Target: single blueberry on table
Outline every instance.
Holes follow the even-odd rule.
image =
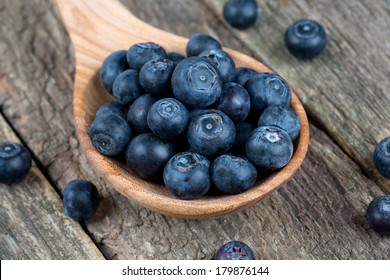
[[[218,250],[215,255],[214,259],[217,260],[255,260],[255,258],[254,254],[252,250],[248,245],[243,242],[235,240],[226,243],[218,249]]]
[[[203,155],[212,156],[220,155],[228,151],[234,143],[236,134],[235,125],[226,114],[218,110],[213,110],[212,112],[208,112],[203,114],[197,115],[191,119],[188,127],[187,134],[188,141],[192,150]]]
[[[213,162],[211,166],[211,174],[213,182],[217,188],[225,193],[232,194],[236,194],[241,193],[251,188],[254,184],[256,180],[257,176],[257,170],[250,161],[242,157],[232,155],[228,154],[224,154],[216,158]]]
[[[143,94],[136,99],[132,104],[129,109],[127,115],[127,121],[132,129],[133,129],[138,133],[146,133],[151,131],[147,123],[147,115],[152,105],[158,100],[150,94]]]
[[[139,71],[144,64],[148,61],[158,59],[163,59],[167,57],[166,51],[159,45],[155,43],[151,42],[145,43],[138,43],[133,45],[128,49],[127,54],[127,61],[129,65],[130,69],[134,69]]]
[[[382,195],[374,198],[368,206],[366,214],[367,220],[372,229],[378,233],[381,234],[390,236],[390,194],[385,194],[387,195]]]
[[[234,79],[236,74],[235,71],[235,64],[233,60],[229,54],[222,50],[218,49],[214,49],[210,50],[206,50],[199,54],[200,57],[204,57],[210,59],[210,60],[218,71],[219,71],[223,84],[224,83],[232,82]]]
[[[170,193],[179,198],[189,200],[201,197],[209,191],[211,183],[210,176],[210,163],[207,158],[199,154],[192,152],[183,152],[175,155],[169,160],[164,169],[163,175],[164,183]]]
[[[258,73],[258,72],[252,69],[245,67],[240,67],[236,68],[236,73],[235,77],[234,82],[239,84],[244,87],[245,87],[246,83],[250,78]]]
[[[206,50],[218,49],[222,49],[222,47],[220,43],[216,39],[209,35],[202,33],[198,33],[191,36],[186,46],[186,49],[187,57],[196,56],[200,54],[202,52]]]
[[[179,53],[175,52],[168,52],[167,55],[167,59],[171,60],[175,65],[176,65],[186,58],[185,56]]]
[[[107,114],[107,113],[111,114],[115,114],[120,116],[125,119],[128,113],[129,108],[127,106],[123,105],[118,102],[114,100],[115,101],[111,101],[104,104],[98,109],[95,115],[96,116],[100,115],[101,114]]]
[[[152,132],[158,136],[163,139],[169,140],[173,140],[183,133],[186,129],[189,118],[189,114],[187,109],[181,102],[176,99],[172,98],[163,98],[154,103],[150,109],[147,116],[147,121],[148,125]]]
[[[262,113],[260,117],[258,122],[258,126],[276,126],[281,128],[287,132],[287,133],[293,141],[298,137],[300,130],[300,122],[298,116],[292,108],[288,106],[274,105],[276,106],[270,106],[265,109]]]
[[[93,121],[90,126],[89,133],[90,138],[93,145],[99,152],[105,155],[110,156],[114,156],[119,154],[125,150],[132,137],[132,132],[130,127],[126,120],[120,116],[115,114],[99,114]]]
[[[170,87],[171,83],[171,78],[175,65],[173,62],[167,59],[155,59],[157,60],[152,60],[145,63],[142,67],[139,73],[139,80],[140,84],[146,92],[154,95],[162,93],[166,91]]]
[[[113,86],[113,95],[116,101],[124,106],[128,106],[132,104],[132,102],[144,92],[139,82],[139,73],[133,69],[129,69],[121,73],[115,80]]]
[[[205,108],[214,103],[219,97],[222,90],[222,81],[218,71],[207,58],[197,57],[191,57],[185,59],[178,64],[175,69],[172,76],[172,89],[175,97],[184,104],[194,108]]]
[[[390,179],[390,137],[387,137],[378,143],[375,149],[374,154],[374,164],[379,173],[383,176],[388,179]]]
[[[293,147],[292,140],[285,131],[278,127],[272,126],[261,126],[252,131],[252,132],[246,143],[246,155],[250,161],[258,167],[268,170],[276,170],[285,166],[290,160],[293,153]]]
[[[113,53],[108,56],[104,61],[101,67],[100,72],[100,79],[103,85],[108,92],[112,95],[112,89],[114,81],[118,75],[129,68],[126,57],[127,51],[125,50],[121,50]]]
[[[321,24],[316,21],[309,19],[302,19],[295,22],[289,26],[285,33],[284,39],[286,46],[292,55],[300,59],[311,59],[317,56],[325,49],[327,41],[327,37],[324,29]]]
[[[0,183],[9,184],[17,183],[23,180],[28,174],[30,170],[32,164],[32,160],[31,155],[27,149],[21,145],[13,142],[8,141],[6,142],[0,142]]]
[[[223,10],[223,15],[228,24],[233,27],[239,29],[245,29],[250,27],[256,22],[258,13],[258,6],[256,0],[228,0],[225,4]]]
[[[91,218],[96,212],[99,206],[100,200],[98,191],[95,185],[88,181],[79,179],[76,179],[69,182],[65,187],[63,193],[63,201],[64,213],[71,218],[75,220],[87,220]]]
[[[125,152],[125,158],[128,168],[138,176],[143,179],[155,180],[160,178],[165,165],[168,161],[175,153],[172,143],[164,140],[152,133],[145,133],[134,137],[128,146]]]
[[[289,106],[291,101],[291,97],[292,97],[290,88],[286,81],[282,77],[275,73],[271,72],[266,72],[262,73],[259,73],[250,78],[247,82],[245,87],[250,95],[251,101],[251,109],[257,111],[263,111],[267,107],[273,105],[282,105]]]
[[[217,103],[217,109],[225,113],[235,123],[244,121],[248,115],[250,111],[251,107],[250,101],[250,97],[248,93],[245,88],[238,84],[234,83],[228,83],[224,85],[220,97]]]

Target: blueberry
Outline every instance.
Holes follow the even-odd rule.
[[[176,66],[172,76],[172,89],[175,96],[178,100],[191,107],[196,108],[205,108],[215,102],[220,96],[222,88],[222,81],[218,71],[211,63],[208,59],[199,57],[191,57],[185,59]]]
[[[246,142],[254,128],[252,124],[250,123],[244,122],[240,122],[242,123],[238,123],[235,125],[236,129],[236,137],[231,151],[240,154],[245,155],[245,146]]]
[[[160,138],[152,133],[145,133],[134,137],[128,146],[125,153],[125,157],[128,168],[140,178],[153,180],[158,179],[161,174],[167,161],[176,153],[171,143]]]
[[[171,78],[175,65],[173,62],[167,59],[155,59],[157,60],[152,60],[145,63],[142,67],[139,74],[139,80],[140,84],[147,93],[153,94],[157,94],[162,93],[169,89],[171,82]]]
[[[163,59],[167,57],[166,51],[159,45],[155,43],[151,42],[145,43],[138,43],[133,45],[128,49],[127,54],[127,61],[130,68],[139,71],[144,64],[148,61],[158,59]]]
[[[133,101],[143,93],[143,89],[139,83],[139,73],[133,69],[129,69],[121,73],[115,80],[113,86],[113,95],[116,101],[121,104],[127,106],[131,105]]]
[[[298,137],[300,130],[300,122],[298,117],[294,110],[291,107],[287,106],[275,105],[277,106],[270,106],[265,109],[262,113],[260,117],[258,122],[258,126],[276,126],[281,128],[287,132],[290,137],[294,141]]]
[[[325,31],[321,24],[313,20],[309,19],[302,19],[295,22],[289,26],[285,33],[284,39],[287,48],[291,54],[298,58],[303,59],[311,59],[319,55],[326,47],[327,39]]]
[[[252,110],[261,111],[267,107],[273,105],[284,105],[289,106],[291,101],[291,91],[289,86],[284,79],[277,74],[272,72],[268,73],[259,73],[255,75],[248,80],[246,84],[246,88],[250,96],[251,100],[251,106]]]
[[[108,92],[112,95],[112,89],[114,81],[118,75],[129,68],[126,58],[127,51],[123,50],[121,50],[113,53],[108,56],[104,61],[101,67],[100,72],[100,79],[103,85]]]
[[[121,104],[116,101],[111,101],[102,105],[97,111],[95,115],[96,116],[103,114],[109,113],[110,114],[116,114],[120,116],[125,119],[128,113],[129,108],[128,107]]]
[[[222,111],[234,122],[241,122],[245,120],[249,113],[251,108],[249,95],[245,88],[238,84],[234,83],[228,83],[224,84],[222,92],[217,105],[217,109]]]
[[[182,152],[174,156],[169,160],[164,169],[163,176],[164,182],[169,192],[178,198],[187,200],[199,198],[200,197],[207,193],[210,188],[210,163],[207,158],[199,154],[192,152]]]
[[[235,77],[234,82],[239,84],[244,87],[245,87],[246,83],[250,78],[258,73],[258,72],[252,69],[245,67],[240,67],[236,68],[236,73]]]
[[[291,159],[293,152],[293,147],[292,140],[284,130],[274,126],[261,126],[252,131],[252,132],[246,143],[246,154],[250,161],[257,166],[269,170],[275,170],[284,167]]]
[[[168,52],[167,55],[167,59],[171,60],[175,65],[176,65],[186,58],[185,56],[179,53],[175,52]]]
[[[381,175],[388,179],[390,179],[390,137],[387,137],[377,144],[377,145],[374,152],[374,163],[376,168]]]
[[[143,94],[136,99],[131,105],[127,115],[127,121],[134,130],[138,133],[142,133],[151,132],[151,131],[147,123],[147,115],[151,106],[158,100],[150,94]]]
[[[215,68],[217,68],[219,72],[223,83],[227,83],[233,81],[235,77],[235,64],[233,60],[229,54],[222,50],[218,49],[214,49],[212,50],[207,50],[198,55],[201,57],[204,57],[209,59],[214,64]]]
[[[227,115],[222,112],[217,110],[212,110],[214,111],[194,116],[190,121],[188,129],[187,136],[190,146],[193,151],[208,156],[219,155],[228,151],[234,143],[236,132],[234,124]]]
[[[233,240],[224,244],[224,245],[220,247],[216,254],[214,258],[216,260],[255,260],[255,257],[253,252],[251,248],[246,244],[240,241]]]
[[[31,155],[27,149],[21,145],[13,142],[0,142],[0,183],[10,184],[19,182],[23,180],[28,174],[30,170],[32,164],[32,160]]]
[[[161,138],[168,140],[172,140],[176,138],[184,132],[187,126],[189,118],[189,114],[187,109],[181,102],[176,99],[172,98],[163,98],[154,103],[150,109],[147,116],[147,121],[148,125],[152,132]]]
[[[75,220],[87,220],[91,218],[96,212],[99,206],[99,194],[97,188],[91,182],[84,180],[76,179],[69,182],[65,187],[63,193],[63,201],[64,213],[68,216]]]
[[[236,194],[241,193],[251,188],[254,184],[256,180],[257,176],[257,170],[250,161],[242,157],[232,155],[228,154],[224,154],[216,158],[213,162],[211,166],[211,174],[213,182],[217,188],[225,193],[232,194]]]
[[[202,52],[206,50],[218,49],[222,49],[222,47],[220,43],[216,39],[209,35],[203,33],[199,33],[191,36],[186,46],[186,49],[187,57],[196,56],[200,54]]]
[[[124,118],[118,115],[114,114],[99,114],[93,121],[90,126],[89,133],[90,138],[92,143],[97,150],[101,153],[108,156],[113,156],[117,155],[125,150],[132,137],[132,132],[130,127]]]
[[[380,234],[386,235],[390,235],[390,194],[385,194],[387,195],[382,195],[374,198],[368,206],[366,214],[367,220],[372,229]]]
[[[238,29],[245,29],[251,26],[256,22],[258,11],[258,6],[256,0],[230,0],[225,3],[223,10],[223,14],[224,18],[228,23],[231,26]]]

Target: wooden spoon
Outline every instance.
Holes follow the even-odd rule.
[[[138,178],[127,169],[125,164],[100,154],[93,146],[88,135],[89,127],[98,108],[112,99],[102,86],[99,79],[99,70],[104,59],[111,53],[117,50],[127,50],[131,45],[141,42],[154,42],[161,45],[168,51],[173,51],[185,54],[185,49],[188,39],[177,36],[155,28],[141,21],[135,17],[119,2],[112,0],[55,0],[64,21],[74,47],[76,62],[76,69],[73,100],[74,124],[80,145],[91,165],[106,181],[111,186],[125,196],[148,208],[161,213],[178,217],[193,218],[205,218],[218,217],[236,212],[254,204],[287,182],[296,172],[306,156],[309,142],[309,126],[305,111],[297,96],[293,93],[291,105],[300,118],[301,128],[300,136],[295,142],[294,154],[288,165],[265,179],[258,180],[253,188],[241,194],[234,195],[208,196],[195,200],[181,200],[170,195],[164,186],[145,181]],[[228,49],[224,49],[231,55],[235,62],[237,67],[246,66],[261,72],[272,71],[258,61],[239,52]]]

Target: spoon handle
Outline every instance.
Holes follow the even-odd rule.
[[[117,0],[96,0],[92,1],[88,0],[54,0],[59,12],[61,15],[75,49],[76,57],[81,53],[89,52],[92,57],[96,57],[96,53],[108,53],[112,50],[111,43],[114,42],[116,46],[122,46],[123,49],[127,49],[130,45],[138,42],[159,41],[164,48],[177,49],[177,42],[186,39],[158,29],[138,19]]]

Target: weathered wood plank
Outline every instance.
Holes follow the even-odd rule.
[[[0,53],[8,59],[0,62],[0,95],[3,99],[3,112],[44,167],[59,192],[69,180],[78,177],[90,179],[98,186],[102,198],[101,206],[93,220],[85,223],[86,228],[106,258],[121,259],[210,259],[219,246],[232,239],[242,240],[253,247],[259,259],[385,259],[389,257],[390,240],[379,236],[369,229],[364,216],[365,208],[373,196],[382,193],[377,185],[362,174],[358,166],[323,132],[314,126],[311,127],[313,137],[308,157],[292,181],[261,202],[239,214],[212,220],[186,220],[167,217],[147,210],[125,198],[104,183],[90,168],[78,146],[72,123],[71,98],[74,61],[68,38],[62,24],[49,2],[36,1],[6,1],[6,6],[0,9],[0,26],[3,39],[0,44]],[[164,29],[185,36],[201,31],[215,35],[227,46],[249,53],[207,9],[196,1],[136,1],[125,0],[135,14]]]
[[[20,183],[10,185],[0,184],[0,259],[104,259],[101,253],[79,224],[63,214],[62,200],[41,172],[34,162],[31,170],[27,178]],[[1,115],[0,116],[0,141],[11,141],[20,143],[18,139]]]
[[[390,124],[387,119],[390,114],[390,96],[388,92],[390,85],[390,27],[390,15],[389,4],[387,0],[375,1],[286,1],[258,0],[261,14],[255,26],[245,31],[240,31],[230,28],[225,24],[237,38],[259,58],[283,76],[295,90],[303,102],[310,118],[314,120],[356,161],[366,174],[375,180],[385,192],[390,193],[390,181],[381,176],[376,170],[372,160],[373,152],[377,143],[390,135]],[[328,34],[328,44],[324,53],[319,57],[309,61],[300,61],[289,54],[284,44],[284,32],[293,21],[308,17],[321,22]],[[207,5],[223,23],[222,11],[225,0],[203,0]]]

